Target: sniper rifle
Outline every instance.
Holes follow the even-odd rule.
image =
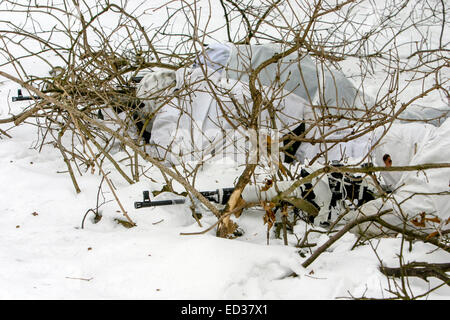
[[[369,185],[368,179],[338,172],[327,174],[326,178],[319,178],[314,182],[305,183],[294,190],[289,197],[284,200],[295,207],[307,213],[310,217],[314,217],[318,216],[323,219],[329,218],[330,209],[335,208],[339,210],[340,204],[345,200],[349,200],[354,203],[357,207],[376,198],[377,194],[373,186]],[[281,192],[286,190],[292,185],[293,181],[279,181],[276,188],[272,187],[271,183],[263,186],[253,185],[247,185],[243,190],[241,195],[244,201],[249,202],[271,201],[275,197]],[[223,205],[227,203],[235,188],[221,188],[214,191],[205,191],[199,192],[210,201]],[[155,201],[151,201],[149,195],[149,191],[144,191],[144,201],[134,203],[136,209],[147,207],[181,204],[185,203],[186,199],[179,199]],[[310,174],[307,170],[302,169],[301,177],[305,177]]]

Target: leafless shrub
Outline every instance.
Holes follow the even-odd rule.
[[[24,3],[14,0],[4,0],[0,7],[1,70],[0,75],[19,84],[31,96],[30,105],[0,121],[17,126],[32,119],[37,126],[39,141],[36,146],[40,151],[46,143],[54,145],[60,152],[76,191],[81,192],[76,176],[88,171],[101,173],[126,218],[133,223],[115,193],[112,183],[103,170],[104,162],[110,162],[130,185],[146,177],[147,166],[155,166],[160,170],[168,186],[175,180],[217,217],[217,236],[229,237],[237,227],[231,216],[250,206],[263,206],[269,218],[272,208],[300,204],[289,195],[298,187],[334,172],[368,174],[384,171],[414,171],[450,167],[448,163],[428,163],[411,166],[378,167],[362,168],[361,164],[370,160],[370,149],[356,162],[338,168],[331,165],[331,150],[380,129],[384,137],[394,120],[423,121],[408,117],[409,110],[426,96],[438,93],[448,98],[448,44],[444,32],[448,14],[443,0],[412,3],[408,1],[387,1],[382,8],[373,0],[361,1],[221,0],[219,9],[223,11],[223,19],[219,21],[212,13],[217,5],[206,1],[171,1],[159,6],[143,1],[138,4],[123,0],[119,3],[106,0],[95,2],[68,0]],[[249,152],[244,152],[244,168],[225,207],[219,210],[195,189],[195,177],[200,167],[224,149],[213,145],[195,151],[194,164],[180,156],[175,141],[158,147],[165,152],[155,154],[147,151],[158,146],[144,144],[142,138],[150,122],[160,113],[171,108],[185,117],[191,101],[200,93],[208,95],[217,104],[218,127],[236,132],[255,132],[256,141],[266,141],[253,159]],[[137,99],[135,78],[145,72],[166,70],[183,75],[181,71],[194,65],[203,77],[191,80],[185,72],[183,86],[168,85],[142,99],[154,109],[139,108],[141,101]],[[281,180],[293,181],[291,187],[281,192],[265,206],[261,203],[243,204],[241,195],[247,184],[257,181],[257,170],[268,173],[275,188]],[[239,69],[224,66],[223,72],[243,81],[224,86],[214,79],[216,69],[205,44],[228,41],[235,46]],[[322,163],[322,167],[304,178],[281,161],[296,142],[317,147],[317,152],[306,164]],[[374,216],[354,219],[330,239],[330,244],[357,225],[370,221],[419,240],[431,242],[448,251],[448,236],[438,229],[439,241],[430,236],[397,229],[381,219],[381,211]],[[295,90],[303,90],[307,114],[304,118],[279,121],[280,106],[285,99],[291,99]],[[356,88],[351,99],[344,99],[338,89],[344,80],[335,75],[350,62],[358,72],[350,75]],[[276,52],[255,64],[251,45],[276,44]],[[315,78],[305,78],[305,61],[313,61]],[[113,156],[118,147],[127,153],[125,165]],[[316,249],[303,265],[308,266],[327,246]],[[283,133],[274,142],[266,129]],[[366,92],[366,82],[378,82],[374,91]],[[51,72],[35,74],[35,63]],[[304,131],[296,135],[291,129],[304,124]],[[300,80],[292,87],[292,73],[298,74]],[[275,158],[260,157],[264,153],[276,154]],[[439,114],[427,121],[439,121],[443,114]],[[341,149],[341,160],[346,161],[348,155]],[[177,168],[170,160],[174,158],[180,160]],[[318,89],[314,97],[310,93],[312,87]],[[267,150],[275,142],[280,148]],[[268,121],[260,121],[264,113]],[[10,136],[3,129],[0,134]],[[287,221],[284,213],[284,228]]]

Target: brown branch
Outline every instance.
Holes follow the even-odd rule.
[[[199,235],[204,234],[211,230],[225,219],[231,215],[241,210],[259,205],[259,203],[255,203],[251,202],[249,203],[241,204],[232,210],[223,215],[212,225],[203,231],[190,233],[180,233],[180,235]]]
[[[361,218],[354,220],[345,225],[345,227],[340,230],[326,242],[321,246],[306,260],[302,264],[303,267],[306,268],[311,264],[327,249],[349,231],[354,227],[365,222],[374,221],[379,218],[383,215],[392,212],[392,210],[386,210],[378,213],[374,215],[361,217]]]
[[[134,183],[134,181],[128,177],[126,173],[121,169],[119,165],[107,151],[98,143],[89,131],[80,121],[78,124],[79,125],[81,130],[87,135],[90,141],[92,141],[98,150],[103,153],[106,158],[112,163],[115,168],[130,185]]]
[[[413,239],[417,239],[421,241],[426,243],[430,243],[440,248],[449,253],[450,253],[450,246],[440,242],[439,240],[433,237],[430,237],[429,234],[425,233],[416,232],[412,230],[410,230],[390,224],[380,218],[378,218],[374,220],[374,221],[384,227],[391,230],[401,234],[403,234]]]
[[[450,167],[450,163],[429,163],[427,164],[422,164],[410,166],[403,166],[381,167],[344,167],[324,166],[323,168],[319,169],[307,176],[294,182],[291,186],[272,200],[272,201],[276,203],[281,201],[288,197],[295,189],[304,184],[310,182],[315,178],[323,174],[331,173],[335,172],[344,173],[364,173],[368,174],[376,172],[383,172],[390,171],[394,172],[403,171],[419,171],[433,169],[446,168]]]
[[[84,113],[67,104],[64,104],[50,96],[44,94],[40,91],[27,83],[7,73],[0,70],[0,75],[19,84],[37,95],[52,104],[59,107],[63,110],[70,112],[75,116],[80,118],[94,125],[98,128],[114,137],[122,143],[126,145],[139,154],[144,160],[149,162],[158,168],[160,171],[165,173],[183,186],[186,190],[190,192],[198,199],[219,219],[221,215],[220,212],[198,191],[186,180],[166,167],[156,159],[152,157],[139,148],[133,143],[126,139],[117,132],[97,121],[91,118]]]
[[[8,137],[8,138],[12,138],[7,132],[1,129],[0,130],[0,134],[2,134]]]
[[[426,281],[428,277],[433,277],[437,278],[441,280],[449,286],[450,286],[450,279],[445,272],[450,272],[450,263],[436,263],[416,262],[412,262],[397,268],[395,267],[388,267],[380,266],[379,268],[380,272],[387,276],[396,277],[400,278],[403,277],[418,277]]]

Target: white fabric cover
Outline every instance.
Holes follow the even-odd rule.
[[[390,154],[393,166],[405,166],[410,165],[413,159],[420,151],[435,135],[436,127],[430,124],[416,123],[410,123],[406,124],[400,123],[394,123],[390,126],[377,128],[374,134],[376,138],[372,143],[379,142],[375,144],[372,154],[372,161],[377,166],[384,166],[383,157],[386,154]],[[397,188],[403,175],[408,172],[382,172],[381,175],[385,184],[389,189],[393,190]],[[387,130],[386,134],[383,133]]]
[[[333,106],[344,108],[361,107],[364,100],[362,94],[345,76],[342,72],[329,69],[325,66],[318,65],[307,55],[299,56],[299,52],[295,52],[281,59],[277,63],[273,63],[266,67],[259,75],[258,79],[263,86],[278,86],[284,83],[284,89],[293,92],[307,101],[311,104],[317,104]],[[230,44],[231,50],[230,57],[225,74],[228,79],[238,79],[247,83],[249,71],[257,67],[263,62],[269,59],[275,55],[288,49],[276,44],[254,45],[234,45]],[[332,114],[336,114],[344,112],[343,110],[330,109],[328,111]],[[278,82],[275,78],[280,77]]]
[[[164,96],[176,82],[176,76],[174,71],[168,70],[159,70],[154,72],[145,73],[136,90],[136,96],[146,106],[142,109],[137,111],[141,119],[146,119],[152,115],[160,104],[164,101]],[[146,131],[151,132],[154,118],[151,118],[146,128]]]
[[[409,228],[415,228],[410,220],[425,212],[427,217],[436,216],[442,221],[440,226],[444,230],[450,228],[450,224],[444,224],[450,216],[450,168],[440,168],[423,171],[409,171],[394,177],[395,189],[392,194],[394,198],[385,202],[382,198],[371,201],[363,205],[359,210],[365,215],[375,214],[380,210],[394,209],[394,213],[384,216],[384,220],[392,224],[402,226],[406,219]],[[450,119],[448,119],[438,128],[426,125],[398,125],[393,132],[393,135],[388,137],[388,141],[380,147],[390,151],[393,156],[393,165],[414,165],[430,163],[450,163]],[[428,233],[440,225],[436,223],[427,222]],[[368,235],[375,235],[380,233],[380,228],[372,226]],[[369,224],[365,224],[353,231],[357,232],[363,230]],[[351,219],[359,216],[358,212],[353,212]],[[396,143],[392,143],[393,139],[397,139]],[[401,210],[397,207],[400,202]],[[393,149],[388,149],[390,145]]]
[[[266,67],[259,75],[257,84],[274,89],[282,85],[284,89],[304,99],[309,107],[310,119],[314,118],[313,113],[319,116],[329,114],[344,114],[358,117],[364,114],[364,104],[371,105],[372,99],[366,96],[351,83],[341,71],[328,69],[324,66],[318,65],[307,55],[301,56],[295,52]],[[193,67],[199,67],[213,78],[221,78],[221,82],[232,84],[239,80],[244,83],[248,82],[248,72],[276,54],[284,51],[283,47],[275,44],[255,45],[240,45],[216,43],[204,45]],[[319,164],[336,160],[358,159],[365,156],[373,143],[373,135],[369,134],[358,138],[336,144],[330,143],[317,143],[313,145],[308,143],[302,143],[296,154],[297,159],[303,163],[315,158],[317,154],[325,152],[325,156],[318,159]],[[315,127],[305,137],[319,139],[329,132],[334,132],[326,138],[333,139],[341,139],[351,135],[354,124],[343,120],[330,126]],[[155,72],[160,79],[157,86],[147,85],[147,89],[143,89],[146,82],[155,82],[151,75],[145,77],[138,89],[138,97],[152,96],[152,99],[145,100],[146,108],[143,112],[147,113],[156,108],[157,103],[152,95],[173,80],[168,76],[161,77],[165,72]],[[401,117],[407,119],[418,119],[434,117],[438,114],[435,109],[423,109],[410,106]],[[399,178],[397,173],[384,174],[387,185],[393,186]],[[312,108],[311,105],[322,105],[334,106],[339,108]],[[184,82],[183,76],[184,71],[178,73],[178,83]],[[398,165],[403,156],[396,155],[395,160]],[[146,129],[151,130],[152,122]],[[204,127],[212,127],[205,122]],[[173,77],[175,73],[168,71]],[[197,93],[195,97],[202,97]]]
[[[370,98],[364,97],[361,93],[341,72],[317,66],[313,60],[307,55],[301,56],[296,52],[281,59],[278,63],[269,65],[259,74],[257,85],[262,85],[265,91],[276,90],[282,85],[285,90],[306,100],[302,104],[309,105],[308,110],[309,116],[304,119],[314,119],[313,113],[320,116],[328,113],[332,114],[361,115],[361,110],[364,102],[370,102]],[[283,48],[279,45],[239,45],[214,43],[205,46],[193,66],[202,69],[200,73],[207,72],[210,79],[214,78],[214,82],[220,81],[226,85],[233,86],[237,79],[243,83],[248,83],[248,72],[250,68],[254,68],[277,53],[283,52]],[[321,162],[351,158],[359,158],[365,155],[369,149],[368,137],[361,138],[336,145],[320,143],[313,145],[306,143],[302,143],[296,154],[297,159],[302,163],[309,159],[313,159],[317,153],[322,153],[325,149],[327,157],[319,160]],[[305,138],[320,138],[324,132],[340,129],[328,138],[342,138],[350,133],[352,129],[342,130],[347,124],[343,122],[336,124],[332,127],[324,126],[310,131]],[[201,101],[193,101],[202,98],[203,94],[196,94],[192,101],[203,108],[207,105]],[[186,69],[177,73],[177,84],[183,83]],[[155,108],[153,100],[146,100],[147,112]],[[311,105],[327,105],[331,108],[312,108]],[[212,127],[205,122],[203,125],[204,129]],[[242,90],[236,87],[233,92]],[[140,91],[138,89],[138,97],[142,96]],[[279,74],[279,81],[275,80]],[[151,124],[147,129],[151,131]],[[343,109],[337,109],[331,107],[338,107]]]
[[[442,124],[450,115],[450,100],[447,105],[442,104],[437,106],[429,106],[411,105],[400,115],[399,119],[403,121],[416,120],[422,120],[426,121],[431,124],[438,126]]]
[[[231,48],[227,44],[217,43],[213,43],[211,44],[205,45],[204,52],[200,53],[198,58],[195,62],[193,66],[195,68],[200,67],[205,65],[213,70],[221,71],[227,64],[229,60],[231,52]]]
[[[317,154],[324,154],[317,161],[320,163],[324,163],[334,161],[345,161],[349,159],[360,159],[366,156],[369,152],[374,138],[372,132],[363,136],[348,141],[337,143],[317,143],[313,144],[309,143],[302,143],[296,153],[296,158],[302,163],[307,163],[315,158]],[[308,139],[311,138],[320,139],[325,133],[329,132],[334,128],[315,128],[304,137]],[[352,132],[349,130],[339,130],[338,132],[326,136],[326,139],[342,139],[347,137]]]
[[[283,85],[285,89],[305,99],[317,118],[328,115],[343,115],[358,119],[364,115],[365,105],[371,105],[372,99],[364,94],[354,86],[350,80],[341,72],[323,65],[318,65],[310,56],[294,52],[275,63],[270,64],[259,73],[258,80],[262,85],[275,87]],[[254,69],[265,61],[287,49],[277,44],[253,45],[230,45],[231,49],[230,59],[224,76],[231,79],[238,79],[248,83],[249,70]],[[368,140],[371,136],[367,136],[334,145],[334,144],[317,143],[313,145],[308,143],[302,143],[296,154],[297,159],[302,163],[313,158],[319,153],[325,152],[325,156],[317,160],[322,163],[350,158],[360,158],[367,154],[370,145]],[[353,125],[346,120],[340,120],[331,127],[327,124],[315,128],[307,134],[306,138],[321,139],[325,133],[338,130],[332,135],[326,137],[333,140],[348,136],[352,131]],[[344,127],[349,127],[348,130],[343,130]]]
[[[218,73],[208,74],[208,81],[205,81],[205,76],[201,68],[189,69],[182,68],[176,71],[176,89],[180,94],[159,110],[153,122],[152,134],[150,143],[155,145],[158,156],[175,163],[182,159],[187,160],[199,160],[208,157],[222,149],[223,137],[243,140],[248,133],[241,128],[237,131],[235,127],[239,118],[250,114],[252,107],[250,94],[246,84],[235,80],[227,80],[220,77]],[[305,101],[294,94],[280,92],[272,102],[273,108],[277,110],[275,119],[271,119],[268,110],[264,109],[261,113],[259,125],[262,131],[277,131],[281,134],[285,134],[299,125],[304,119],[309,117]],[[269,87],[263,90],[263,97],[273,97],[273,92]],[[245,109],[238,111],[234,104],[233,99]],[[236,149],[229,148],[230,153],[231,158],[236,154]],[[225,119],[224,114],[230,119],[230,123]],[[222,150],[219,155],[223,155]]]

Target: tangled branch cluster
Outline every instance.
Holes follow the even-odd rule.
[[[3,17],[9,16],[15,19],[0,21],[1,58],[0,75],[19,84],[31,97],[30,103],[21,112],[15,112],[0,121],[17,126],[24,122],[36,124],[38,131],[38,150],[48,143],[59,149],[76,191],[80,192],[76,177],[89,170],[101,172],[112,191],[112,185],[103,169],[105,161],[110,163],[130,185],[143,178],[148,165],[158,167],[169,186],[172,180],[177,181],[217,217],[217,234],[225,238],[237,229],[230,217],[246,207],[241,201],[241,194],[262,166],[261,162],[247,163],[225,208],[219,209],[202,196],[194,186],[193,180],[199,167],[181,163],[181,167],[167,166],[164,159],[150,155],[142,137],[154,114],[139,112],[140,101],[136,96],[136,77],[150,70],[179,70],[205,61],[201,68],[207,76],[208,55],[204,44],[227,41],[236,45],[277,44],[281,50],[258,65],[244,65],[242,69],[248,92],[248,106],[219,89],[216,83],[206,77],[206,89],[222,108],[224,94],[237,109],[238,116],[228,113],[228,121],[237,129],[260,131],[259,116],[265,111],[275,119],[274,102],[287,96],[284,58],[294,54],[298,58],[289,63],[295,66],[306,56],[311,57],[317,65],[317,74],[324,75],[326,71],[340,69],[345,62],[350,60],[358,64],[359,71],[354,80],[365,97],[365,83],[372,80],[380,67],[383,75],[370,99],[363,98],[361,103],[329,104],[325,99],[324,81],[318,75],[318,99],[307,97],[312,116],[306,121],[306,129],[303,133],[286,135],[279,141],[288,140],[280,152],[288,152],[296,142],[333,146],[356,139],[377,129],[403,119],[406,111],[425,96],[438,93],[448,98],[448,46],[444,30],[449,17],[444,1],[436,0],[412,4],[407,1],[388,1],[381,10],[376,1],[348,1],[219,0],[224,19],[216,22],[212,17],[213,5],[203,1],[169,1],[159,8],[144,1],[138,4],[123,0],[119,2],[106,0],[96,2],[68,0],[23,3],[15,0],[4,0],[0,8]],[[324,157],[326,165],[305,179],[280,163],[273,181],[291,179],[296,182],[271,202],[277,206],[285,202],[295,188],[331,172],[370,174],[387,168],[363,169],[359,164],[368,160],[370,149],[359,163],[337,168],[330,166],[327,157],[327,147],[310,160],[309,165]],[[174,103],[174,99],[188,99],[195,93],[188,86],[158,96],[159,109]],[[439,240],[393,230],[434,244],[448,252],[448,237],[441,234]],[[260,77],[268,66],[275,66],[274,81],[265,90]],[[383,223],[378,212],[376,217],[357,219],[339,232],[344,233],[359,224],[370,220]],[[128,173],[113,155],[118,148],[127,153]],[[421,170],[448,166],[448,164],[429,164],[429,167],[395,167],[389,170]],[[46,66],[49,73],[33,74],[35,63]],[[407,39],[402,36],[414,29],[422,39]],[[421,83],[421,92],[406,94],[415,83]],[[116,199],[128,221],[133,222],[116,195]],[[439,35],[428,41],[426,32]],[[309,258],[312,262],[326,247]],[[403,48],[410,48],[406,57]],[[0,134],[11,136],[3,129]]]

